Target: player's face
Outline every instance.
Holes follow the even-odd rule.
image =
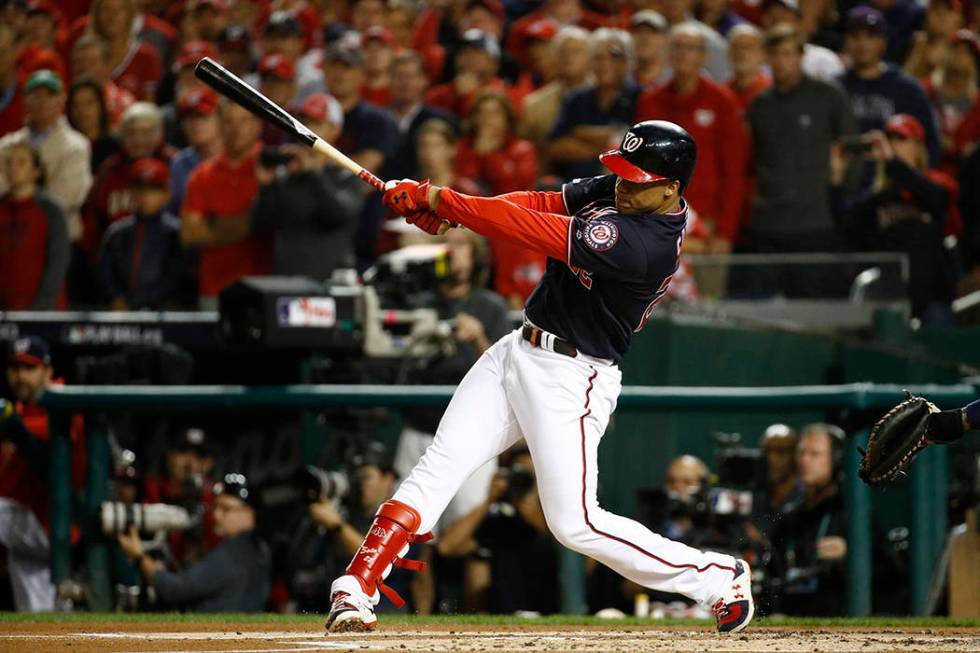
[[[32,365],[16,362],[12,362],[7,369],[7,381],[17,401],[28,403],[35,402],[51,380],[51,367],[42,365]]]
[[[679,190],[679,185],[677,181],[665,180],[644,184],[631,182],[623,178],[618,178],[615,189],[615,197],[617,212],[624,214],[639,214],[659,212],[675,205]]]

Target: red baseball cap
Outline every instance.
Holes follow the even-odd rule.
[[[130,170],[130,186],[150,186],[158,188],[169,188],[169,172],[167,167],[162,161],[152,158],[142,158],[133,163]]]
[[[364,31],[361,40],[361,46],[364,47],[368,41],[374,40],[378,40],[389,46],[393,46],[395,42],[392,32],[383,26],[373,26]]]
[[[46,14],[57,21],[61,14],[46,0],[32,0],[27,3],[27,14]]]
[[[338,102],[328,94],[322,93],[314,93],[308,97],[301,103],[296,112],[300,117],[305,117],[317,122],[321,122],[328,120],[332,123],[339,125],[343,123],[343,112]]]
[[[549,41],[557,34],[558,28],[557,24],[553,21],[549,19],[540,19],[530,24],[527,28],[525,33],[527,40],[534,39],[544,41]]]
[[[211,89],[206,87],[195,89],[183,95],[178,102],[178,109],[180,117],[184,117],[188,115],[209,116],[215,112],[218,106],[219,100],[217,93]]]
[[[924,142],[925,134],[922,124],[912,115],[903,113],[901,114],[895,114],[886,121],[884,128],[885,133],[897,135],[912,140],[919,142]]]
[[[282,80],[292,81],[295,77],[295,67],[292,61],[280,54],[272,54],[264,57],[261,61],[259,67],[260,76],[272,76]]]
[[[200,40],[186,42],[181,48],[177,60],[177,70],[195,66],[202,58],[206,57],[217,58],[218,54],[214,45],[209,42]]]

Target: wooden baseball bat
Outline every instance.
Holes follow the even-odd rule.
[[[231,72],[209,57],[204,57],[195,65],[195,75],[203,82],[225,97],[246,109],[264,121],[271,124],[325,155],[378,190],[384,190],[383,181],[317,135],[279,106]]]

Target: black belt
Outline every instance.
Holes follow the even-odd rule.
[[[525,324],[522,329],[522,337],[533,346],[550,350],[560,354],[574,358],[578,356],[578,351],[572,344],[533,326]],[[548,339],[551,343],[551,347],[546,346],[544,339]]]

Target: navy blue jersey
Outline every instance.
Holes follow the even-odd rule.
[[[528,319],[537,326],[566,340],[586,355],[619,361],[628,349],[632,334],[643,327],[656,304],[663,298],[678,266],[679,254],[687,216],[687,205],[683,200],[677,213],[624,215],[616,212],[614,196],[615,174],[571,181],[562,190],[567,213],[571,216],[567,262],[549,258],[545,274],[527,302],[525,310]]]

